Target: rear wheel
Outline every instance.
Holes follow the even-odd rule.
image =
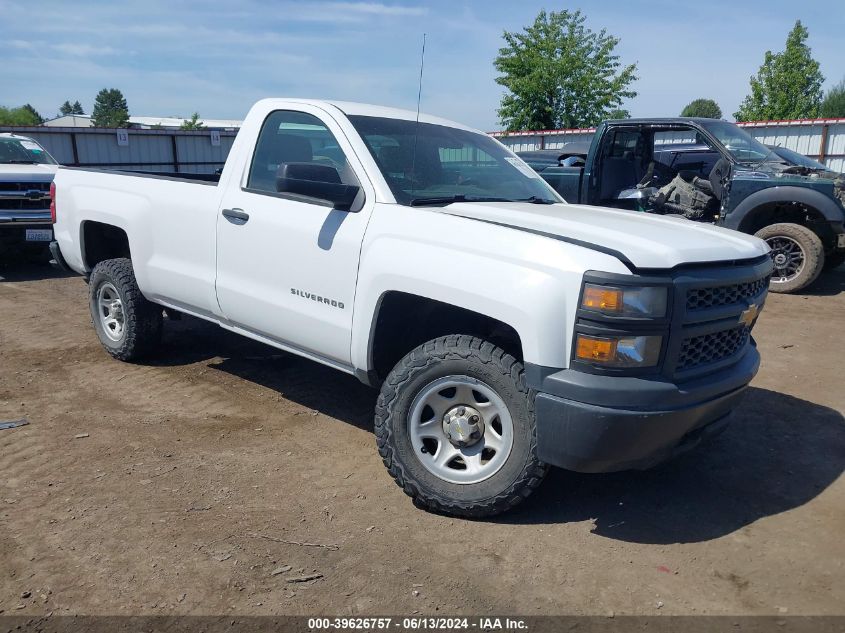
[[[803,289],[814,281],[823,269],[825,260],[823,244],[820,238],[808,228],[800,225],[788,223],[779,223],[764,227],[754,235],[765,240],[771,248],[771,255],[774,265],[774,270],[770,284],[770,291],[778,293],[788,293]]]
[[[162,309],[145,298],[138,287],[130,259],[125,258],[102,261],[95,266],[89,279],[89,304],[94,328],[103,347],[115,358],[125,361],[135,360],[151,353],[160,343],[162,332]]]
[[[453,335],[432,340],[415,349],[398,363],[383,385],[376,409],[375,430],[379,451],[388,470],[399,486],[423,508],[459,516],[478,517],[494,515],[510,509],[526,498],[542,481],[548,467],[537,459],[537,441],[532,397],[524,381],[522,364],[491,343],[474,337]]]

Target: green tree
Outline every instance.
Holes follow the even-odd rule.
[[[756,76],[751,77],[750,82],[751,91],[734,115],[737,121],[796,119],[817,117],[822,97],[822,85],[824,78],[819,68],[819,63],[812,58],[811,50],[807,45],[808,31],[799,20],[788,35],[784,51],[776,53],[766,51],[763,62]]]
[[[819,108],[819,115],[826,118],[845,118],[845,78],[829,90],[825,96]]]
[[[204,124],[199,120],[201,116],[195,111],[192,115],[190,120],[184,120],[180,127],[181,130],[200,130],[204,128]]]
[[[120,90],[115,88],[109,89],[104,88],[97,94],[92,113],[92,124],[96,127],[121,128],[127,125],[129,121],[129,115],[127,103],[125,98]]]
[[[500,74],[495,81],[507,89],[498,112],[501,123],[509,130],[570,128],[596,125],[625,100],[637,95],[629,87],[636,79],[636,63],[623,67],[614,51],[620,40],[602,29],[597,34],[584,26],[586,18],[580,11],[563,10],[559,12],[540,12],[532,25],[519,32],[504,32],[505,46],[500,49],[493,65]]]
[[[71,104],[67,99],[61,106],[59,111],[61,115],[85,115],[84,111],[79,101],[78,100]]]
[[[25,106],[14,108],[9,108],[0,106],[0,125],[15,126],[36,126],[41,124],[42,120],[34,108]]]
[[[40,125],[44,122],[44,118],[38,112],[31,104],[28,103],[21,107],[29,113],[37,123],[34,125]]]
[[[627,109],[617,108],[612,110],[607,113],[606,118],[610,120],[616,120],[627,119],[631,118],[630,112]]]
[[[697,117],[717,119],[722,119],[722,110],[714,100],[705,98],[700,98],[692,101],[684,107],[680,115],[682,117]]]

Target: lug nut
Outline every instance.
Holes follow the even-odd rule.
[[[470,418],[470,422],[474,424],[477,424],[479,421],[479,416],[475,415],[474,415]]]
[[[457,412],[458,416],[463,416],[465,413],[465,409],[464,407],[460,407]]]

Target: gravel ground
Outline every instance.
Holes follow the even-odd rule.
[[[143,365],[119,364],[101,349],[89,321],[84,280],[36,266],[0,270],[0,420],[27,417],[30,425],[0,432],[0,611],[7,615],[80,614],[487,614],[845,614],[845,396],[842,385],[845,267],[827,274],[804,295],[771,296],[755,331],[764,366],[726,433],[705,446],[652,471],[583,476],[554,469],[539,493],[513,513],[481,522],[445,518],[417,510],[386,473],[377,454],[371,428],[376,393],[344,375],[190,319],[167,323],[165,345],[157,360]]]

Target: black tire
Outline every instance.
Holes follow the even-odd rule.
[[[132,361],[148,355],[154,351],[160,343],[162,334],[162,308],[146,299],[138,287],[130,258],[104,260],[97,264],[90,275],[89,286],[89,305],[95,330],[101,343],[108,353],[117,359],[124,361]],[[100,290],[108,284],[115,289],[119,297],[123,319],[121,334],[115,338],[107,334],[100,313],[99,298]]]
[[[845,261],[845,251],[835,251],[825,255],[824,270],[830,270],[835,269],[842,265]]]
[[[795,292],[804,288],[816,280],[824,266],[825,260],[824,249],[821,239],[810,229],[801,225],[789,223],[780,223],[767,226],[757,231],[756,236],[767,241],[772,248],[772,257],[775,264],[775,270],[771,278],[770,291],[777,293],[786,293]],[[779,268],[779,251],[775,246],[782,243],[797,244],[800,249],[803,263],[797,270],[789,274],[786,268]]]
[[[523,364],[491,343],[468,335],[451,335],[426,342],[409,353],[391,371],[383,385],[376,405],[375,432],[379,452],[387,469],[398,485],[422,508],[451,515],[477,518],[499,514],[514,507],[526,498],[539,486],[549,468],[537,458],[537,437],[532,393],[525,385]],[[488,478],[476,483],[452,483],[432,473],[420,460],[410,440],[409,421],[411,405],[418,394],[437,379],[457,376],[479,381],[493,390],[503,400],[512,421],[513,443],[504,465]]]

